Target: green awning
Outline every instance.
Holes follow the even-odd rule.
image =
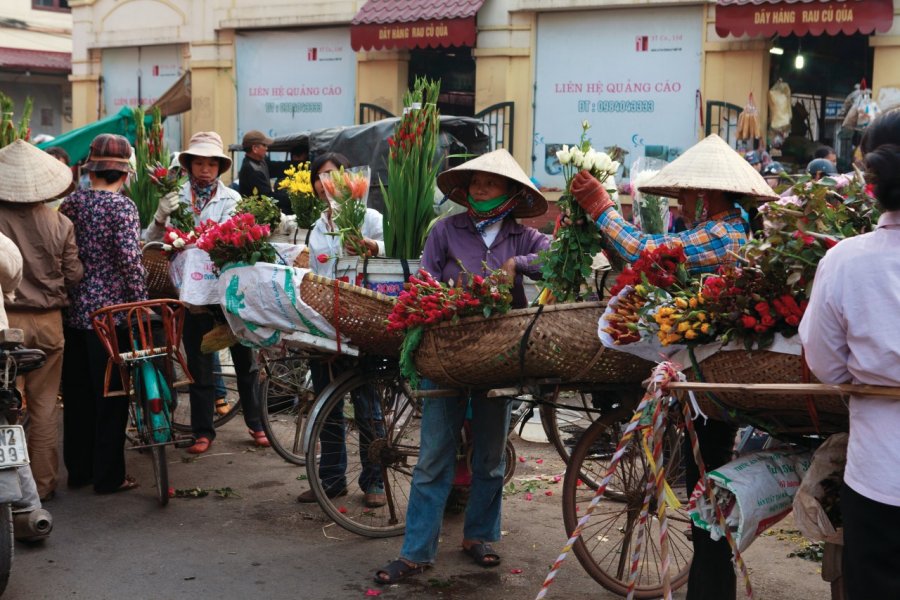
[[[45,150],[50,147],[62,147],[68,154],[72,165],[87,158],[89,154],[90,144],[96,136],[105,133],[123,135],[134,145],[136,131],[132,108],[124,106],[119,112],[92,123],[65,133],[53,139],[37,145],[40,149]],[[145,125],[148,129],[152,123],[152,116],[148,113],[145,117]]]

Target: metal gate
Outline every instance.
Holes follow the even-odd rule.
[[[504,148],[511,152],[513,151],[514,113],[514,102],[508,101],[492,105],[475,114],[475,118],[482,120],[487,126],[490,139],[490,150],[492,151],[500,148]]]
[[[735,147],[738,140],[736,139],[737,131],[738,118],[743,108],[737,105],[719,101],[707,101],[706,106],[706,122],[705,133],[708,137],[711,133],[716,133],[727,142],[730,146]]]
[[[358,124],[365,124],[387,118],[389,118],[396,116],[384,108],[377,105],[366,103],[360,103],[359,108],[359,119]]]

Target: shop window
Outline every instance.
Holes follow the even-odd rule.
[[[470,48],[415,49],[410,52],[409,73],[409,84],[411,88],[416,77],[424,77],[441,80],[441,86],[438,107],[442,114],[462,116],[473,116],[475,104],[475,62]]]
[[[69,12],[70,9],[68,0],[32,0],[32,8],[38,10],[48,10]]]

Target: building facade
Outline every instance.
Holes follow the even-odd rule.
[[[736,115],[753,93],[765,125],[767,92],[780,66],[771,50],[790,43],[789,55],[833,35],[859,38],[852,51],[860,56],[860,74],[874,90],[900,82],[900,30],[893,22],[900,0],[829,0],[814,3],[779,0],[657,1],[613,0],[484,0],[400,2],[396,0],[274,1],[239,0],[70,0],[74,22],[72,88],[75,125],[85,124],[126,104],[149,104],[189,70],[191,109],[169,126],[182,145],[193,131],[215,129],[231,144],[250,128],[278,135],[357,122],[382,114],[397,114],[412,76],[442,77],[441,112],[478,115],[490,110],[500,141],[541,184],[553,188],[562,183],[554,149],[578,140],[583,119],[591,123],[590,137],[599,145],[619,147],[628,152],[626,165],[641,157],[670,159],[710,130],[728,135]],[[834,90],[814,90],[804,102],[821,104],[824,125],[827,99],[850,92],[845,83],[834,82]],[[812,57],[813,61],[825,62],[848,57]]]
[[[33,137],[40,135],[56,136],[72,128],[73,118],[71,86],[67,78],[70,72],[72,45],[72,18],[66,0],[5,0],[0,18],[0,91],[13,99],[15,112],[21,112],[27,97],[33,100],[33,111],[30,123]]]

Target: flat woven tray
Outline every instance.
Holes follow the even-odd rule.
[[[427,330],[415,357],[416,367],[421,375],[444,385],[471,387],[497,387],[517,382],[525,378],[557,378],[571,382],[638,383],[650,375],[654,364],[626,353],[605,349],[597,337],[597,323],[605,304],[594,302],[552,305],[544,307],[512,310],[506,314],[489,318],[471,317],[460,320],[457,324],[443,323]]]
[[[351,341],[362,353],[380,356],[399,356],[402,335],[387,332],[387,319],[393,309],[396,299],[373,291],[336,280],[309,273],[301,281],[300,292],[302,300],[325,318],[342,335],[349,337]]]
[[[848,408],[845,400],[840,396],[784,394],[780,395],[723,392],[712,395],[696,394],[699,406],[710,418],[750,423],[773,434],[783,433],[806,434],[849,431]],[[807,370],[802,356],[759,350],[749,351],[737,350],[716,353],[699,363],[703,381],[721,383],[765,383],[769,384],[788,383],[814,383],[819,381]],[[692,368],[685,371],[689,379],[697,380]],[[814,422],[818,420],[818,431]]]

